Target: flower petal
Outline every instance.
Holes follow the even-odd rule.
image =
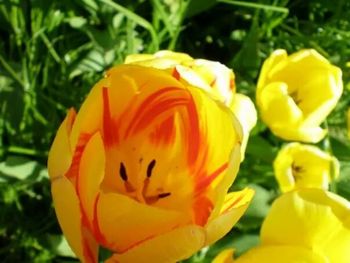
[[[241,256],[237,259],[233,260],[233,263],[287,263],[328,263],[334,261],[329,261],[324,257],[316,252],[306,248],[295,246],[258,246],[258,247],[251,249],[246,253]]]
[[[113,193],[101,193],[97,205],[97,216],[98,224],[102,234],[105,238],[108,247],[113,249],[113,250],[122,252],[150,238],[164,233],[188,222],[184,222],[184,215],[178,212],[174,211],[157,208],[140,203],[124,195]]]
[[[212,263],[231,263],[235,262],[233,260],[234,249],[226,249],[222,251],[213,259]]]
[[[222,208],[221,212],[219,216],[209,221],[205,227],[207,234],[206,245],[210,245],[215,242],[229,232],[241,217],[247,209],[249,204],[253,197],[254,193],[252,189],[247,188],[243,190],[238,192],[233,192],[226,195],[224,204]]]
[[[120,262],[127,263],[152,262],[163,263],[173,263],[188,258],[204,246],[205,238],[205,233],[202,227],[192,225],[188,225],[188,226],[177,228],[165,234],[157,236],[138,245],[127,251],[123,254],[114,254],[106,263]]]
[[[295,140],[308,143],[316,143],[323,139],[326,134],[327,134],[327,130],[320,127],[315,127],[297,126],[291,130],[290,126],[287,130],[285,126],[274,126],[270,128],[277,136],[277,134],[281,137],[287,140]]]
[[[270,78],[269,76],[271,69],[277,65],[278,64],[287,59],[288,56],[286,51],[281,49],[278,49],[273,52],[265,61],[262,67],[259,77],[257,87],[257,103],[260,105],[259,95],[265,85],[270,82]]]
[[[253,103],[249,97],[245,95],[237,93],[238,94],[235,94],[231,105],[230,106],[235,115],[238,119],[243,129],[243,139],[241,147],[241,161],[243,161],[244,157],[245,150],[248,142],[249,134],[252,129],[256,124],[257,120],[257,112]]]
[[[72,161],[73,156],[72,151],[70,144],[69,138],[72,127],[75,117],[75,113],[74,109],[70,109],[66,117],[60,126],[58,130],[55,138],[51,147],[48,158],[48,168],[49,174],[51,179],[62,176],[66,173],[69,168]]]
[[[296,125],[302,120],[303,114],[294,101],[288,94],[288,87],[285,83],[279,82],[275,82],[266,86],[261,92],[260,98],[261,104],[261,111],[262,117],[266,123],[276,126],[280,125],[284,125],[287,123],[290,125]]]
[[[52,195],[56,213],[59,223],[66,238],[72,249],[81,261],[85,263],[97,263],[97,251],[98,247],[94,239],[88,231],[82,224],[82,218],[80,208],[79,200],[77,196],[73,184],[65,177],[60,177],[52,180]]]
[[[100,185],[103,179],[105,170],[105,153],[103,143],[101,136],[98,131],[88,142],[81,157],[79,173],[77,184],[78,193],[82,207],[84,211],[91,226],[93,219],[96,199],[100,191]]]
[[[280,244],[300,246],[306,247],[324,254],[331,262],[346,263],[350,257],[350,252],[347,247],[350,247],[350,203],[341,197],[326,191],[319,189],[300,189],[300,190],[287,193],[277,199],[272,206],[270,211],[262,226],[261,233],[262,244],[267,245]]]

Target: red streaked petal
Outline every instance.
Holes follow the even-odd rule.
[[[104,177],[105,169],[105,152],[103,142],[100,133],[95,133],[88,142],[82,154],[79,169],[79,176],[77,180],[77,189],[81,204],[83,210],[91,230],[97,231],[92,227],[92,223],[94,216],[95,203],[98,195],[100,191],[100,185]]]
[[[66,177],[60,177],[52,180],[52,195],[56,213],[59,223],[66,238],[72,249],[81,261],[85,263],[97,263],[97,250],[98,248],[95,240],[82,223],[82,217],[79,200],[72,183]]]
[[[247,209],[250,202],[253,197],[254,193],[252,189],[247,188],[243,190],[238,192],[233,192],[226,195],[224,204],[221,211],[221,214],[217,217],[209,221],[205,227],[207,235],[206,245],[210,245],[218,240],[228,233],[241,217]]]

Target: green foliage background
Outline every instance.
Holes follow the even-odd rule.
[[[328,1],[324,0],[269,0],[247,1],[219,0],[123,0],[119,1],[105,0],[0,0],[0,262],[77,262],[62,236],[53,210],[46,164],[48,150],[58,127],[70,107],[78,108],[91,87],[109,67],[122,62],[126,55],[134,53],[151,53],[161,49],[170,49],[188,53],[193,57],[217,60],[234,69],[238,91],[247,94],[254,99],[255,85],[262,61],[275,49],[283,48],[291,52],[304,48],[314,48],[332,62],[343,69],[345,89],[344,94],[336,109],[327,120],[329,135],[319,146],[333,153],[341,162],[341,175],[338,181],[332,185],[332,190],[350,200],[350,144],[346,132],[345,111],[348,107],[350,99],[348,84],[350,75],[346,64],[350,59],[350,2],[343,0]],[[260,121],[252,133],[245,158],[233,189],[239,189],[249,185],[256,189],[256,196],[246,215],[226,237],[211,247],[204,249],[185,262],[208,262],[223,248],[235,246],[238,255],[259,242],[258,234],[261,223],[278,191],[271,164],[278,150],[284,142],[273,136]]]

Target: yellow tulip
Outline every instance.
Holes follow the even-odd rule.
[[[302,247],[307,249],[326,258],[326,262],[343,263],[349,262],[350,254],[350,203],[342,197],[327,191],[320,189],[305,189],[296,191],[288,192],[277,199],[272,206],[270,211],[262,226],[261,233],[261,240],[263,245],[284,245]]]
[[[274,162],[274,171],[281,190],[284,192],[290,191],[299,188],[321,188],[327,190],[330,181],[339,176],[339,163],[336,158],[314,146],[297,143],[289,143],[280,150]]]
[[[349,262],[350,254],[350,204],[347,200],[333,193],[320,189],[305,188],[286,193],[281,196],[274,202],[268,215],[263,223],[261,230],[261,244],[245,253],[237,259],[233,260],[230,251],[226,250],[217,256],[213,263],[277,263],[283,262],[290,263],[345,263]]]
[[[327,60],[313,49],[300,51],[288,56],[285,50],[276,50],[271,55],[264,63],[258,81],[256,94],[257,104],[261,114],[262,119],[275,135],[287,140],[291,140],[316,143],[320,141],[325,135],[327,131],[321,128],[320,125],[334,108],[338,101],[342,93],[343,88],[342,79],[342,73],[340,69],[330,64]]]
[[[48,167],[52,185],[52,194],[59,223],[71,247],[83,263],[97,263],[98,247],[102,246],[112,251],[113,255],[107,262],[159,262],[174,262],[189,257],[199,249],[216,241],[228,232],[245,211],[254,193],[251,189],[226,194],[236,175],[239,166],[241,134],[240,126],[231,111],[210,97],[208,93],[189,85],[185,85],[163,70],[134,65],[121,65],[108,71],[105,77],[94,86],[77,114],[71,109],[59,129],[49,154]]]
[[[153,54],[138,54],[130,55],[126,58],[125,63],[157,68],[166,70],[170,74],[186,85],[190,85],[194,87],[203,89],[212,95],[213,97],[222,102],[233,111],[242,127],[243,131],[243,136],[241,152],[241,160],[243,161],[246,147],[251,129],[256,125],[257,119],[257,113],[254,105],[250,98],[242,94],[235,94],[235,88],[234,75],[233,71],[222,64],[218,62],[202,59],[194,59],[186,54],[164,50]]]

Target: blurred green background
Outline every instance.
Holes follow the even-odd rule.
[[[105,0],[0,0],[0,262],[76,262],[59,229],[52,204],[46,164],[48,150],[58,127],[70,107],[78,108],[91,87],[103,74],[106,69],[122,62],[126,55],[134,53],[151,53],[161,49],[169,49],[188,53],[194,57],[220,61],[233,69],[236,75],[237,90],[254,98],[255,85],[262,62],[274,49],[283,48],[291,52],[304,48],[314,48],[329,60],[343,69],[345,90],[342,99],[325,124],[329,127],[329,135],[319,146],[332,152],[341,162],[341,176],[332,188],[339,194],[350,199],[350,143],[347,137],[345,115],[350,99],[348,84],[350,76],[347,64],[350,59],[350,2],[345,0],[293,0],[232,1],[228,0],[123,0],[119,1]],[[204,249],[186,262],[210,262],[213,256],[224,248],[235,246],[238,255],[259,242],[258,234],[261,223],[278,191],[271,164],[283,141],[273,136],[260,121],[252,132],[245,159],[233,188],[238,189],[250,184],[256,191],[256,196],[248,212],[231,233],[212,247]]]

